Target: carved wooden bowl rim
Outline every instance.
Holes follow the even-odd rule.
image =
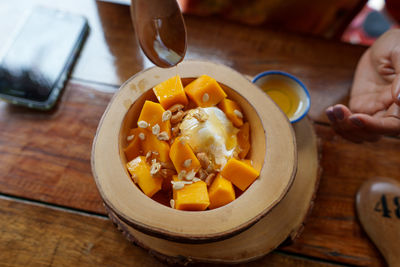
[[[154,67],[139,72],[124,83],[111,100],[99,124],[93,143],[91,162],[96,185],[105,204],[124,222],[143,233],[173,241],[187,243],[204,243],[226,239],[247,229],[261,219],[277,205],[287,193],[295,177],[297,165],[297,155],[294,131],[286,116],[267,95],[243,75],[226,66],[210,62],[200,61],[184,61],[175,68],[165,69]],[[252,149],[250,155],[256,168],[260,169],[260,177],[238,198],[229,204],[217,209],[198,212],[179,211],[162,205],[143,194],[138,187],[134,186],[125,167],[126,160],[122,150],[126,143],[127,131],[138,116],[141,107],[145,100],[151,98],[151,88],[176,74],[183,78],[192,78],[207,74],[230,88],[224,88],[228,96],[240,104],[251,126]]]

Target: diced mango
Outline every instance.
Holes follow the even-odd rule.
[[[249,165],[241,161],[234,158],[230,158],[224,167],[220,174],[226,179],[229,180],[242,191],[246,190],[254,181],[259,175],[259,172]]]
[[[144,135],[144,140],[141,140],[141,144],[144,156],[145,155],[150,151],[159,153],[156,157],[159,161],[163,162],[167,162],[171,159],[169,159],[170,148],[169,144],[165,141],[160,140],[153,134],[148,130],[146,128]]]
[[[210,202],[209,209],[214,209],[220,207],[229,203],[235,200],[235,192],[231,182],[223,177],[222,176],[221,174],[218,174],[216,178],[215,178],[208,191],[209,192],[209,196]]]
[[[176,104],[181,104],[185,106],[188,104],[188,100],[184,91],[182,83],[179,74],[161,83],[152,89],[161,105],[165,110],[172,106]]]
[[[204,107],[208,107],[213,106],[217,104],[227,96],[226,94],[216,80],[206,75],[203,75],[198,78],[187,85],[184,89],[186,93],[192,101],[196,103],[197,106]]]
[[[170,120],[162,121],[162,116],[165,111],[165,109],[158,103],[146,100],[142,108],[140,115],[138,119],[138,124],[140,121],[144,121],[148,123],[149,125],[148,129],[152,132],[152,127],[156,125],[158,125],[160,128],[157,134],[164,131],[167,132],[168,136],[171,136],[171,131],[170,133],[171,127]]]
[[[243,115],[242,111],[240,107],[235,101],[225,98],[218,105],[218,106],[226,115],[228,119],[232,122],[235,127],[241,127],[243,124]]]
[[[139,135],[139,133],[144,132],[145,132],[145,130],[140,128],[134,128],[136,129],[131,129],[128,134],[128,136],[133,136],[133,139],[129,141],[128,145],[125,149],[124,147],[124,151],[127,161],[128,162],[140,155],[141,149],[142,149],[140,140]]]
[[[199,161],[195,155],[192,149],[189,145],[185,140],[184,138],[176,138],[171,146],[171,148],[169,154],[171,160],[174,165],[174,166],[178,173],[180,173],[183,169],[187,172],[194,170],[196,173],[200,168],[201,166]]]
[[[207,190],[207,184],[203,181],[198,181],[191,184],[186,185],[181,189],[173,189],[173,198],[175,202],[175,209],[181,210],[192,211],[200,211],[204,210],[209,206],[210,202]],[[173,178],[174,181],[179,181],[178,177],[175,175]]]
[[[160,177],[153,177],[150,173],[150,166],[146,162],[145,156],[139,156],[127,163],[127,168],[131,175],[134,182],[137,183],[140,188],[147,196],[151,197],[157,192],[161,189],[163,179]]]
[[[246,157],[250,149],[250,127],[248,122],[245,122],[237,134],[237,140],[239,147],[239,151],[238,155],[240,159],[242,159]]]

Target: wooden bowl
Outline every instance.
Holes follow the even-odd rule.
[[[204,243],[226,239],[245,230],[257,222],[275,207],[287,193],[296,174],[297,160],[295,137],[290,123],[285,115],[268,96],[241,74],[228,67],[209,62],[185,61],[174,68],[164,69],[154,67],[138,73],[125,82],[111,100],[99,124],[93,145],[92,156],[92,170],[100,194],[106,206],[121,220],[128,225],[146,234],[182,243]],[[125,166],[126,162],[123,149],[126,145],[126,137],[129,129],[136,126],[135,124],[145,99],[156,100],[152,90],[154,86],[177,74],[182,78],[194,78],[206,74],[214,78],[223,85],[228,97],[238,102],[251,127],[251,150],[249,156],[255,167],[260,170],[260,176],[242,195],[228,205],[212,210],[192,212],[176,210],[158,203],[145,195],[132,181]]]

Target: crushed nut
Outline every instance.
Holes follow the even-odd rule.
[[[176,137],[179,133],[179,128],[177,125],[176,127],[172,127],[171,131],[172,137]]]
[[[181,104],[176,104],[172,106],[168,109],[171,113],[174,113],[178,111],[180,111],[185,107]]]
[[[177,112],[173,115],[172,114],[170,121],[172,125],[173,123],[173,125],[178,123],[181,122],[184,116],[184,112],[180,110]]]
[[[141,120],[142,121],[138,121],[138,123],[137,123],[139,128],[146,128],[150,125],[145,121]]]
[[[209,97],[208,93],[204,93],[202,97],[202,101],[204,102],[208,102],[210,97]]]
[[[183,162],[183,167],[188,168],[192,163],[192,159],[188,159]]]
[[[167,132],[165,131],[162,132],[157,135],[158,140],[165,141],[169,140],[169,137]]]
[[[183,180],[186,176],[187,172],[185,170],[181,170],[183,171],[179,172],[178,177],[179,180]]]
[[[206,184],[208,185],[206,186],[210,186],[212,183],[216,175],[215,173],[210,173],[212,174],[209,174],[205,180]]]
[[[234,112],[235,115],[240,118],[243,118],[243,116],[242,112],[238,111],[240,110],[235,109]]]
[[[158,135],[160,132],[160,126],[157,124],[155,124],[152,128],[152,132],[154,135]]]
[[[162,117],[162,122],[164,122],[170,120],[171,116],[172,116],[172,112],[169,110],[167,110],[163,112]]]
[[[146,158],[146,162],[150,162],[151,161],[152,153],[153,152],[149,151],[146,153],[145,160]]]
[[[175,190],[179,190],[183,188],[185,184],[184,182],[180,181],[174,182],[176,181],[171,181],[173,189]]]
[[[210,161],[206,153],[204,152],[199,152],[201,153],[197,153],[196,155],[200,163],[202,168],[205,169],[207,169],[209,167],[210,163]]]
[[[132,141],[134,139],[134,135],[131,135],[127,136],[127,141]]]
[[[197,119],[200,122],[205,122],[208,118],[208,114],[203,111],[203,109],[197,109],[196,112],[193,113],[193,117]]]
[[[190,181],[194,179],[196,172],[193,170],[191,170],[191,171],[187,173],[185,179],[188,181]]]
[[[209,165],[206,169],[206,170],[209,174],[210,173],[214,170],[214,165],[211,161]]]
[[[139,137],[142,141],[145,140],[145,134],[143,133],[139,133],[138,137],[139,135]]]
[[[155,161],[155,158],[154,160],[153,158],[152,163],[150,170],[150,174],[153,176],[157,174],[160,170],[161,168],[161,164]]]
[[[207,179],[205,178],[209,175],[208,174],[205,170],[201,168],[200,170],[199,168],[198,174],[200,179],[202,180]]]
[[[172,199],[171,198],[170,203],[171,208],[173,208],[174,210],[175,206],[175,201],[176,200]]]

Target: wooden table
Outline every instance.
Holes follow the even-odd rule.
[[[0,101],[0,266],[164,266],[142,249],[132,245],[118,232],[107,217],[91,173],[90,160],[91,144],[100,118],[113,94],[122,82],[137,72],[152,65],[143,55],[136,44],[128,7],[108,3],[85,0],[62,1],[58,0],[14,1],[0,1],[0,49],[25,10],[38,3],[87,15],[90,23],[91,32],[76,65],[59,104],[54,111],[45,113],[12,106]],[[384,176],[400,179],[400,139],[387,137],[375,144],[355,144],[344,140],[336,135],[329,126],[324,110],[329,105],[340,102],[346,103],[356,63],[366,48],[341,43],[244,26],[212,18],[186,17],[188,32],[188,47],[187,58],[208,60],[225,64],[247,75],[254,75],[264,70],[277,69],[289,72],[301,78],[310,90],[312,101],[309,117],[315,122],[315,130],[320,139],[322,151],[321,166],[323,171],[313,209],[305,224],[303,233],[294,243],[283,247],[261,259],[245,266],[315,266],[337,265],[384,266],[384,260],[362,230],[355,214],[354,199],[356,191],[365,179],[375,176]]]

